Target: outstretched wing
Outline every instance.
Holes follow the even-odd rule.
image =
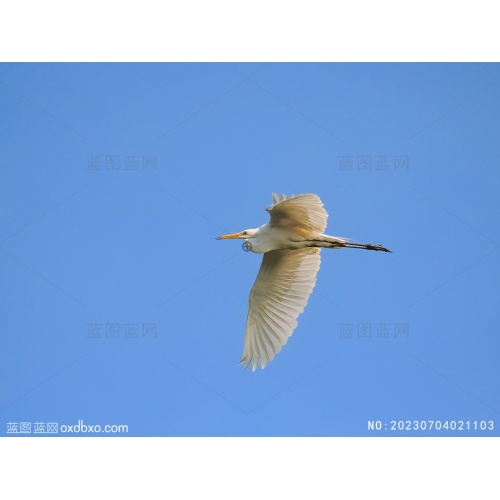
[[[254,372],[260,362],[263,369],[281,349],[293,332],[297,325],[297,318],[302,313],[316,282],[316,276],[320,266],[320,248],[305,248],[297,250],[276,250],[265,253],[258,275],[249,297],[249,309],[247,319],[243,355],[241,363],[245,362],[245,369],[251,365]]]
[[[271,219],[269,225],[275,227],[323,233],[326,228],[328,215],[324,208],[321,199],[316,194],[303,194],[287,198],[282,194],[280,198],[273,192],[273,199],[274,203],[265,209],[269,212]]]

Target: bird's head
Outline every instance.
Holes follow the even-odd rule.
[[[246,239],[251,238],[257,233],[258,229],[248,229],[238,233],[223,235],[216,238],[217,240],[230,239]]]

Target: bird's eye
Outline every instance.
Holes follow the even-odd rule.
[[[247,231],[243,231],[242,234],[243,235],[247,235]]]

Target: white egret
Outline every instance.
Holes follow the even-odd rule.
[[[297,318],[302,313],[316,282],[316,276],[320,266],[320,248],[354,248],[388,252],[392,252],[378,244],[363,244],[347,239],[324,234],[328,215],[320,198],[314,194],[303,194],[287,198],[282,194],[280,198],[273,192],[273,203],[265,209],[270,213],[270,221],[256,229],[248,229],[241,232],[221,236],[215,239],[244,239],[246,249],[264,255],[258,275],[250,293],[248,307],[243,355],[240,364],[245,362],[245,369],[251,365],[254,372],[260,362],[262,368],[275,357],[292,334],[297,325]]]

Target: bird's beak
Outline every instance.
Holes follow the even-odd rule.
[[[231,239],[235,239],[240,237],[241,235],[241,233],[235,233],[233,234],[223,235],[216,238],[216,240]]]

